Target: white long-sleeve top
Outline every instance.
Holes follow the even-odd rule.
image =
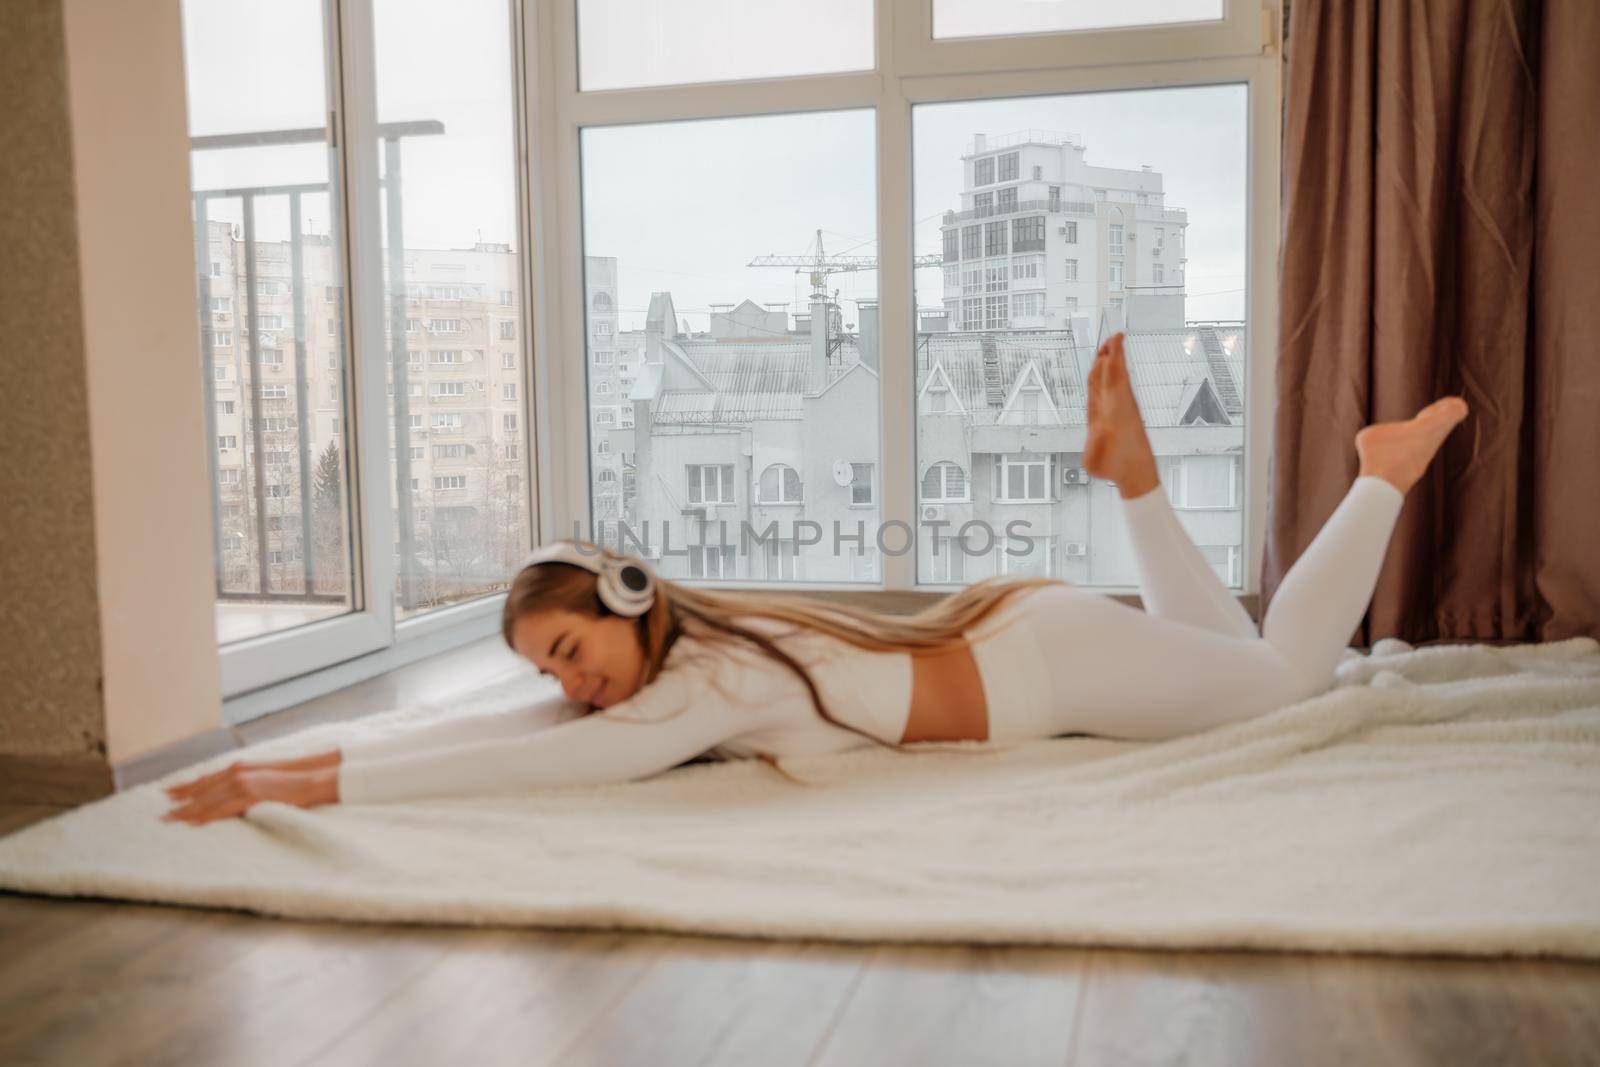
[[[342,745],[338,781],[341,803],[367,803],[426,797],[518,794],[542,787],[606,783],[651,776],[708,752],[724,758],[780,757],[837,752],[873,744],[872,740],[829,723],[818,714],[804,683],[786,666],[755,648],[710,641],[686,634],[674,642],[657,677],[628,700],[551,727],[527,712],[459,718],[389,737],[353,740]],[[831,716],[891,745],[900,743],[910,715],[911,656],[904,652],[869,652],[827,635],[757,616],[739,622],[766,634],[807,667]]]

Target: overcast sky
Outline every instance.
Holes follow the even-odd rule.
[[[808,286],[791,271],[744,267],[756,254],[807,254],[820,227],[829,253],[877,254],[872,112],[854,111],[592,129],[583,135],[585,249],[619,259],[619,301],[626,326],[638,325],[652,291],[670,290],[680,313],[698,327],[709,304],[750,298],[760,302],[804,302]],[[1188,209],[1188,315],[1191,319],[1242,318],[1246,242],[1245,89],[1238,85],[919,106],[913,111],[915,248],[919,254],[940,252],[940,215],[958,206],[962,183],[961,154],[976,132],[996,136],[1025,128],[1064,132],[1080,137],[1090,164],[1131,169],[1148,164],[1163,175],[1167,206]],[[834,274],[828,284],[839,290],[848,321],[854,321],[852,299],[877,296],[875,272]],[[936,268],[917,272],[919,304],[942,307],[942,273]]]
[[[808,286],[790,270],[746,268],[757,254],[807,254],[820,227],[829,253],[876,255],[874,120],[870,110],[590,129],[582,137],[586,253],[617,257],[623,325],[640,326],[652,291],[669,290],[681,315],[702,328],[710,305],[745,299],[803,306]],[[939,252],[938,216],[959,204],[962,150],[976,132],[995,136],[1027,128],[1075,134],[1092,164],[1133,169],[1147,163],[1164,176],[1167,205],[1189,210],[1189,318],[1242,318],[1245,244],[1245,89],[1225,86],[919,106],[914,112],[914,211],[917,252]],[[404,160],[407,244],[413,247],[463,247],[479,239],[517,246],[505,0],[383,0],[376,7],[380,122],[438,119],[446,135],[407,141]],[[321,126],[326,110],[320,0],[189,0],[184,6],[191,132],[202,134]],[[199,188],[327,179],[327,149],[310,146],[209,153],[194,165]],[[679,0],[708,10],[701,33],[639,38],[685,50],[766,11],[773,40],[806,32],[792,5],[750,0]],[[833,274],[851,322],[855,299],[877,295],[875,272]],[[939,270],[918,271],[918,302],[938,307],[943,294]],[[285,236],[282,201],[260,209],[263,238]],[[621,0],[584,0],[587,19],[614,18]],[[314,229],[327,232],[327,199],[311,198],[304,209]],[[847,27],[863,0],[825,0]]]

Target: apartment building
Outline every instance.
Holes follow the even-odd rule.
[[[944,313],[950,330],[1059,329],[1079,313],[1096,322],[1103,310],[1122,317],[1129,289],[1181,297],[1185,287],[1187,210],[1167,205],[1161,174],[1148,167],[1125,169],[1087,164],[1087,147],[1073,135],[1030,130],[994,137],[977,133],[962,157],[963,181],[959,207],[946,212],[941,221]]]
[[[202,348],[210,413],[219,593],[244,597],[298,592],[342,601],[348,590],[344,529],[347,491],[348,343],[341,276],[326,235],[295,233],[289,240],[247,240],[237,222],[206,221],[207,263],[199,278]],[[516,259],[506,244],[482,243],[463,249],[407,249],[403,254],[404,290],[390,289],[387,312],[390,471],[399,489],[392,518],[400,595],[404,608],[418,608],[496,585],[529,543],[521,328]]]

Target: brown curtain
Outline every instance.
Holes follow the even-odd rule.
[[[1262,605],[1346,491],[1358,471],[1352,435],[1368,422],[1406,418],[1439,395],[1463,394],[1473,409],[1407,499],[1366,621],[1353,640],[1555,640],[1600,630],[1600,182],[1600,2],[1573,0],[1294,0],[1287,54],[1280,349]]]

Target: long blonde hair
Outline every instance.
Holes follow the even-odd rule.
[[[640,687],[656,679],[674,642],[687,633],[715,644],[752,647],[776,660],[795,673],[806,686],[818,714],[828,722],[884,745],[879,739],[830,715],[807,669],[766,634],[737,622],[737,617],[759,617],[821,632],[868,651],[917,653],[941,650],[961,640],[963,633],[988,617],[1010,596],[1024,589],[1061,583],[1055,578],[998,576],[983,579],[909,616],[896,616],[835,604],[826,604],[790,594],[765,594],[757,598],[683,585],[657,576],[655,605],[637,620],[637,635],[646,660]],[[599,600],[597,575],[583,567],[562,563],[542,563],[523,568],[514,578],[505,602],[502,619],[503,638],[511,648],[515,623],[527,613],[544,610],[562,610],[599,618],[614,614]],[[593,543],[574,540],[591,557],[638,560]]]

